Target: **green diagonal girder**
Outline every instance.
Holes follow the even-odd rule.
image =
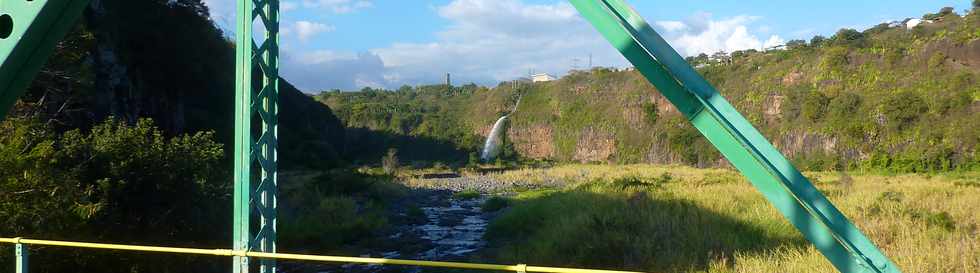
[[[702,77],[655,31],[631,8],[621,0],[570,0],[577,10],[655,86],[669,100],[688,118],[691,122],[793,225],[841,272],[900,272],[899,268],[891,261],[866,237],[777,150]]]
[[[0,0],[0,119],[1,121],[32,81],[35,75],[45,63],[57,44],[71,28],[79,17],[89,1],[85,0],[35,0],[31,1],[23,0]]]

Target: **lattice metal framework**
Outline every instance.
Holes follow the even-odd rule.
[[[236,128],[234,163],[234,225],[233,230],[234,250],[246,250],[272,253],[276,252],[277,189],[277,167],[278,159],[277,150],[278,132],[279,0],[240,0],[237,5],[238,16],[236,38],[236,75],[235,118]],[[235,256],[233,263],[233,273],[249,273],[249,257]],[[260,273],[275,273],[275,260],[263,259],[260,263]],[[259,216],[258,229],[252,238],[251,228],[253,224],[250,218],[253,213]],[[261,122],[261,127],[254,131],[251,125],[256,116]],[[258,24],[263,32],[256,38],[252,28]],[[252,172],[252,166],[258,166],[259,172]],[[252,186],[252,180],[257,180],[257,185]],[[255,38],[262,40],[256,44]],[[256,70],[259,74],[253,75]]]

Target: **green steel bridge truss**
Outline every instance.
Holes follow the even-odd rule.
[[[854,225],[724,98],[700,75],[638,14],[622,0],[570,0],[573,6],[663,94],[780,212],[791,223],[841,272],[859,272],[896,273],[902,271]],[[237,0],[235,124],[233,251],[276,252],[277,185],[279,6],[279,0]],[[4,117],[88,4],[88,0],[3,0],[0,4],[0,120]],[[246,256],[234,256],[232,266],[234,273],[249,273],[254,266]],[[262,273],[275,273],[275,259],[260,259],[257,268]],[[26,253],[18,244],[16,256],[26,259]],[[256,38],[253,26],[259,24],[262,31]],[[253,119],[261,120],[260,128],[252,128]],[[259,228],[253,233],[251,228],[254,224]],[[257,223],[250,218],[259,215]]]

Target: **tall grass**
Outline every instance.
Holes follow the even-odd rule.
[[[664,272],[834,272],[833,267],[744,179],[735,171],[716,169],[703,170],[685,167],[636,165],[620,166],[572,165],[548,169],[510,171],[495,176],[500,179],[522,179],[534,181],[566,180],[571,186],[563,189],[525,192],[510,199],[511,207],[492,223],[487,236],[495,246],[489,255],[499,261],[568,266],[579,266]],[[980,174],[886,176],[869,174],[845,174],[830,172],[817,172],[806,174],[848,217],[906,272],[980,272],[980,187],[976,186]]]

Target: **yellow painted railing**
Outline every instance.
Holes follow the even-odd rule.
[[[0,243],[5,243],[25,245],[38,245],[66,247],[100,249],[183,254],[222,256],[239,256],[272,259],[340,263],[352,263],[415,266],[466,269],[523,272],[532,272],[555,273],[561,272],[572,273],[640,273],[638,272],[567,268],[552,267],[530,266],[524,264],[508,265],[452,262],[430,261],[394,259],[335,256],[275,253],[236,251],[229,249],[209,249],[170,247],[131,245],[62,241],[28,239],[22,238],[0,238]]]

